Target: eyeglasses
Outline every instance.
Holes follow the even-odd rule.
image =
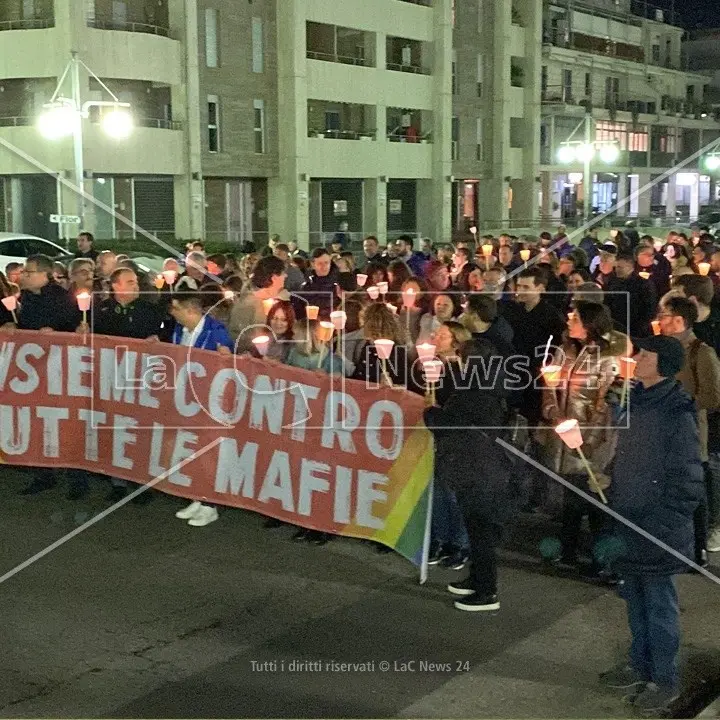
[[[38,270],[31,270],[23,269],[20,274],[22,275],[41,274],[47,274],[46,271]]]

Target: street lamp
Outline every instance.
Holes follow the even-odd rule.
[[[705,165],[708,170],[713,171],[720,169],[720,154],[713,154],[705,157]]]
[[[72,51],[70,60],[49,102],[44,105],[44,109],[37,121],[37,129],[43,137],[49,140],[57,140],[72,135],[75,171],[75,183],[77,188],[84,191],[83,129],[82,124],[83,120],[89,118],[91,107],[108,108],[101,121],[103,130],[110,138],[118,140],[126,139],[132,133],[134,122],[130,109],[132,105],[121,101],[83,61],[79,59],[77,52]],[[113,99],[109,101],[87,101],[83,103],[81,99],[80,74],[81,65]],[[72,98],[61,96],[61,90],[69,74],[71,78]],[[84,198],[82,192],[78,192],[78,216],[82,225],[84,220]],[[65,239],[65,227],[60,223],[61,238]],[[57,212],[62,213],[59,206]],[[60,192],[57,198],[60,202]]]

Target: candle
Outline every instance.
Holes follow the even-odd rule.
[[[319,306],[308,305],[306,308],[306,316],[308,320],[315,320],[318,318],[319,310]]]
[[[637,362],[632,358],[628,357],[624,357],[618,359],[619,369],[619,374],[622,379],[627,380],[634,378]]]
[[[333,335],[335,328],[332,322],[322,321],[319,325],[317,332],[317,337],[320,342],[329,342]]]
[[[376,300],[378,298],[379,294],[379,288],[375,286],[372,286],[366,289],[369,296],[372,300]]]
[[[346,324],[347,320],[347,314],[343,311],[335,311],[330,314],[330,320],[333,324],[334,328],[338,332],[345,329]]]
[[[262,301],[263,310],[266,317],[276,302],[274,298],[269,298]]]
[[[4,307],[12,314],[13,321],[16,325],[18,321],[16,313],[17,305],[17,298],[13,295],[9,295],[11,296],[3,297],[1,301]]]
[[[356,279],[356,280],[358,287],[364,287],[367,281],[368,277],[366,274],[357,274]]]
[[[421,362],[425,362],[431,360],[435,357],[436,346],[430,343],[416,344],[417,355]]]
[[[223,294],[225,300],[229,300],[230,301],[234,300],[235,294],[232,290],[225,290]]]
[[[177,278],[177,272],[173,270],[166,270],[161,273],[166,283],[172,288]]]
[[[590,478],[591,484],[595,486],[596,491],[599,495],[603,503],[607,505],[607,500],[599,484],[587,459],[582,450],[583,440],[579,424],[577,419],[570,419],[562,422],[555,427],[555,431],[569,449],[576,450],[581,459]]]
[[[709,274],[711,267],[710,263],[704,262],[702,262],[697,265],[700,275],[705,276]]]
[[[541,368],[541,373],[546,384],[550,388],[556,388],[560,383],[561,374],[562,370],[562,366],[556,365],[546,365]]]
[[[394,314],[397,314],[398,310],[397,309],[394,305],[390,303],[386,303],[386,307]]]
[[[443,366],[443,362],[439,360],[429,360],[423,362],[423,372],[427,383],[437,383],[442,375]]]
[[[658,320],[653,320],[651,323],[653,334],[657,336],[661,334],[661,328],[660,321]]]
[[[385,295],[387,294],[389,285],[387,282],[381,282],[376,285],[380,294]]]
[[[164,278],[162,274],[157,274],[154,280],[154,285],[156,289],[160,290],[164,287],[165,283],[165,282]]]
[[[414,288],[410,287],[402,292],[402,296],[403,306],[407,309],[414,307],[417,293]]]
[[[526,262],[530,259],[531,251],[527,249],[524,249],[520,251],[520,256],[523,261]]]
[[[484,244],[483,246],[482,244],[482,249],[483,255],[487,258],[489,258],[493,253],[493,245],[491,244]]]
[[[390,356],[395,343],[391,340],[387,339],[378,339],[374,341],[374,345],[379,358],[383,360],[387,360]]]
[[[252,342],[256,349],[258,353],[261,357],[265,357],[268,352],[271,340],[269,336],[265,335],[261,335],[253,339]]]
[[[651,275],[650,274],[650,273],[646,271],[642,271],[637,274],[644,280],[649,280]]]
[[[654,241],[653,245],[654,249],[656,252],[660,252],[663,246],[664,246],[664,241],[658,239]]]
[[[477,227],[473,226],[469,228],[469,229],[472,235],[475,236],[477,233]]]

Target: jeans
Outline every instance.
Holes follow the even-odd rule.
[[[577,559],[583,517],[587,514],[591,533],[595,542],[600,534],[605,524],[605,514],[593,504],[568,488],[564,488],[564,496],[562,514],[562,525],[561,534],[562,556],[564,560],[573,560]],[[597,497],[589,489],[586,476],[578,475],[568,475],[567,480],[593,497]]]
[[[627,603],[628,620],[632,637],[630,652],[630,663],[644,680],[653,682],[662,688],[674,691],[679,685],[678,656],[680,641],[679,605],[673,576],[644,576],[631,575],[622,577],[619,588],[620,595]]]
[[[432,535],[433,541],[441,546],[452,546],[459,550],[466,550],[469,546],[469,539],[455,494],[447,488],[445,484],[436,480],[433,489],[432,526]]]
[[[720,453],[710,453],[705,476],[708,501],[708,524],[710,529],[720,528]]]
[[[492,508],[486,508],[478,498],[473,487],[458,491],[457,500],[464,519],[469,539],[470,579],[477,595],[484,596],[497,595],[497,549],[502,537],[502,526],[492,519]]]

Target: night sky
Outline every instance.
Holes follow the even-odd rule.
[[[689,29],[700,27],[711,28],[720,28],[720,0],[675,0],[675,12],[679,16],[680,24]],[[664,6],[666,10],[669,10],[672,4],[671,0],[652,0],[651,4],[658,6]]]

